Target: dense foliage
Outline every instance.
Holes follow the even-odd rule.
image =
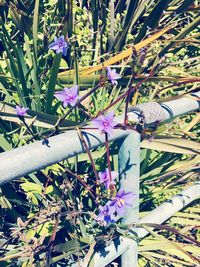
[[[0,186],[0,214],[1,218],[0,231],[0,266],[69,266],[84,259],[84,266],[92,266],[93,251],[102,246],[107,246],[110,240],[121,235],[135,238],[135,234],[122,222],[125,210],[116,205],[118,200],[129,208],[129,199],[134,197],[132,193],[120,191],[120,178],[118,174],[118,158],[119,142],[108,143],[107,139],[113,132],[116,125],[115,117],[121,114],[126,116],[128,106],[151,101],[158,102],[179,97],[186,93],[198,91],[200,82],[199,75],[199,36],[199,3],[195,0],[108,0],[104,1],[66,0],[33,1],[17,0],[5,0],[0,2],[0,149],[1,153],[39,140],[48,146],[48,137],[76,128],[87,153],[73,157]],[[140,216],[142,217],[166,200],[187,186],[198,181],[200,152],[198,136],[200,115],[196,112],[176,118],[172,121],[153,126],[147,129],[141,126],[140,199]],[[199,234],[200,216],[199,200],[177,213],[157,230],[147,227],[150,233],[145,239],[139,240],[139,253],[138,266],[198,266],[200,262]],[[82,125],[89,125],[106,135],[106,145],[90,151],[84,141],[81,129]],[[136,131],[138,125],[131,125]],[[112,182],[106,178],[113,176]],[[115,263],[121,265],[117,259]]]

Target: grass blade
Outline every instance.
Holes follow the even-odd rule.
[[[40,1],[39,0],[35,0],[34,14],[33,19],[33,36],[34,52],[35,58],[37,61],[37,42],[38,36],[37,38],[38,28],[39,10],[39,5]]]
[[[141,30],[140,31],[138,36],[136,37],[135,42],[136,43],[138,43],[145,35],[149,26],[151,28],[154,29],[156,27],[161,17],[163,12],[171,1],[172,0],[164,0],[166,1],[160,0],[156,5],[149,15],[146,19]]]
[[[49,81],[47,90],[46,99],[46,107],[45,109],[47,113],[51,113],[53,97],[54,96],[56,81],[57,81],[57,77],[59,70],[60,63],[62,56],[61,52],[60,54],[56,54],[51,68]]]

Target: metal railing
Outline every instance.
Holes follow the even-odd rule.
[[[178,195],[173,197],[170,202],[166,202],[162,204],[141,220],[139,220],[139,183],[140,161],[140,134],[132,130],[115,129],[113,136],[108,141],[120,139],[119,152],[119,163],[120,185],[125,191],[132,191],[136,196],[132,208],[128,210],[123,222],[127,224],[150,222],[157,223],[161,223],[168,219],[173,214],[200,196],[200,184],[190,186]],[[42,144],[42,140],[0,154],[0,185],[18,178],[78,154],[85,152],[84,148],[76,130],[71,130],[64,133],[49,138],[49,145],[47,146]],[[183,114],[194,111],[199,110],[199,104],[200,92],[193,94],[188,94],[176,99],[159,104],[154,102],[137,105],[131,108],[128,114],[128,121],[135,123],[139,122],[141,114],[143,114],[145,125],[160,121],[166,121]],[[94,253],[91,266],[100,267],[105,266],[114,260],[118,256],[122,255],[122,267],[137,267],[137,244],[135,240],[124,238],[118,238],[110,243],[104,250],[100,250]],[[97,131],[85,128],[82,132],[85,138],[87,144],[90,149],[103,145],[105,141],[105,137]],[[138,235],[138,237],[144,237],[148,232],[142,228],[137,229],[133,229]],[[117,122],[122,123],[124,117],[118,117]],[[164,208],[169,208],[169,212],[163,212]]]

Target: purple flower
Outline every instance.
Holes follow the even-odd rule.
[[[55,97],[59,100],[63,102],[63,107],[66,107],[68,104],[72,106],[75,106],[76,103],[80,97],[78,95],[78,86],[76,85],[72,87],[69,89],[70,88],[65,88],[63,89],[65,90],[61,91],[55,93]]]
[[[117,177],[118,176],[118,172],[116,171],[111,171],[111,179],[110,176],[109,170],[107,167],[106,170],[104,172],[100,172],[98,173],[100,178],[100,183],[102,184],[103,182],[107,190],[109,189],[110,185],[114,185],[115,183],[115,181],[114,181]]]
[[[115,69],[111,70],[111,69],[110,67],[106,67],[107,71],[107,77],[109,81],[110,81],[112,85],[117,85],[118,83],[116,80],[121,78],[122,77],[118,74],[117,74]]]
[[[98,128],[101,133],[109,133],[107,134],[112,135],[113,131],[113,129],[118,123],[114,121],[114,111],[109,112],[106,116],[101,115],[101,116],[91,121],[91,122],[93,125],[93,126]]]
[[[96,220],[105,223],[103,224],[113,223],[117,220],[115,220],[114,211],[115,211],[113,206],[112,208],[109,204],[111,202],[109,202],[104,206],[100,206],[99,211],[100,209],[100,211],[96,219]]]
[[[135,196],[132,192],[124,193],[126,192],[122,189],[121,188],[113,199],[110,204],[111,207],[115,207],[114,208],[116,212],[119,216],[123,216],[125,213],[125,209],[132,206]]]
[[[55,50],[57,54],[60,53],[61,53],[66,56],[67,53],[68,43],[69,42],[65,41],[65,37],[62,35],[63,36],[58,37],[60,38],[54,37],[54,42],[49,45],[49,49]]]
[[[26,108],[21,106],[16,105],[16,112],[18,116],[24,116],[29,109],[30,108]]]

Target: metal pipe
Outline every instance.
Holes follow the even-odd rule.
[[[78,154],[84,152],[84,149],[76,131],[77,130],[72,130],[65,133],[49,138],[49,146],[43,145],[41,141],[8,151],[4,152],[0,154],[0,185],[23,176],[40,169]],[[141,110],[144,114],[146,124],[156,121],[164,121],[170,117],[166,107],[168,106],[170,111],[172,108],[172,115],[178,115],[199,109],[199,104],[197,99],[187,96],[187,95],[180,98],[183,100],[177,99],[163,103],[164,107],[157,103],[146,103],[133,107],[133,110],[128,113],[129,121],[138,122],[140,118],[140,112]],[[101,145],[105,142],[104,135],[100,134],[97,130],[84,130],[84,134],[90,149]],[[130,134],[132,131],[116,129],[110,141],[124,137]],[[119,122],[123,122],[123,118],[121,117],[116,118]],[[200,92],[195,93],[196,97],[200,97]],[[187,99],[187,106],[185,103],[185,99]],[[184,101],[184,106],[180,104]]]
[[[182,209],[182,208],[186,206],[194,200],[200,198],[200,182],[196,182],[198,183],[192,185],[188,187],[178,194],[174,196],[169,200],[166,201],[156,208],[143,218],[139,220],[140,225],[141,224],[148,223],[153,223],[160,224],[167,220],[169,218],[178,211]],[[148,233],[148,231],[143,228],[138,228],[138,236],[141,238],[145,237]]]
[[[42,141],[38,141],[28,145],[23,146],[19,148],[8,151],[0,154],[0,185],[7,182],[20,177],[26,175],[39,169],[42,169],[50,165],[68,158],[72,157],[85,151],[81,141],[78,135],[76,130],[71,130],[61,134],[49,138],[49,142],[48,146],[42,144]],[[90,149],[103,145],[105,141],[105,134],[99,134],[97,130],[88,130],[83,132],[82,132],[88,145]],[[112,140],[118,139],[127,135],[131,132],[127,131],[116,129],[112,137]]]
[[[165,121],[192,111],[198,110],[200,107],[200,91],[190,95],[192,94],[187,94],[169,101],[157,103],[158,102],[150,102],[137,105],[130,108],[129,111],[133,111],[129,116],[130,121],[135,119],[134,113],[134,110],[139,110],[143,112],[146,118],[145,119],[146,123],[148,124],[152,123],[156,121]],[[162,107],[162,110],[159,108]]]

